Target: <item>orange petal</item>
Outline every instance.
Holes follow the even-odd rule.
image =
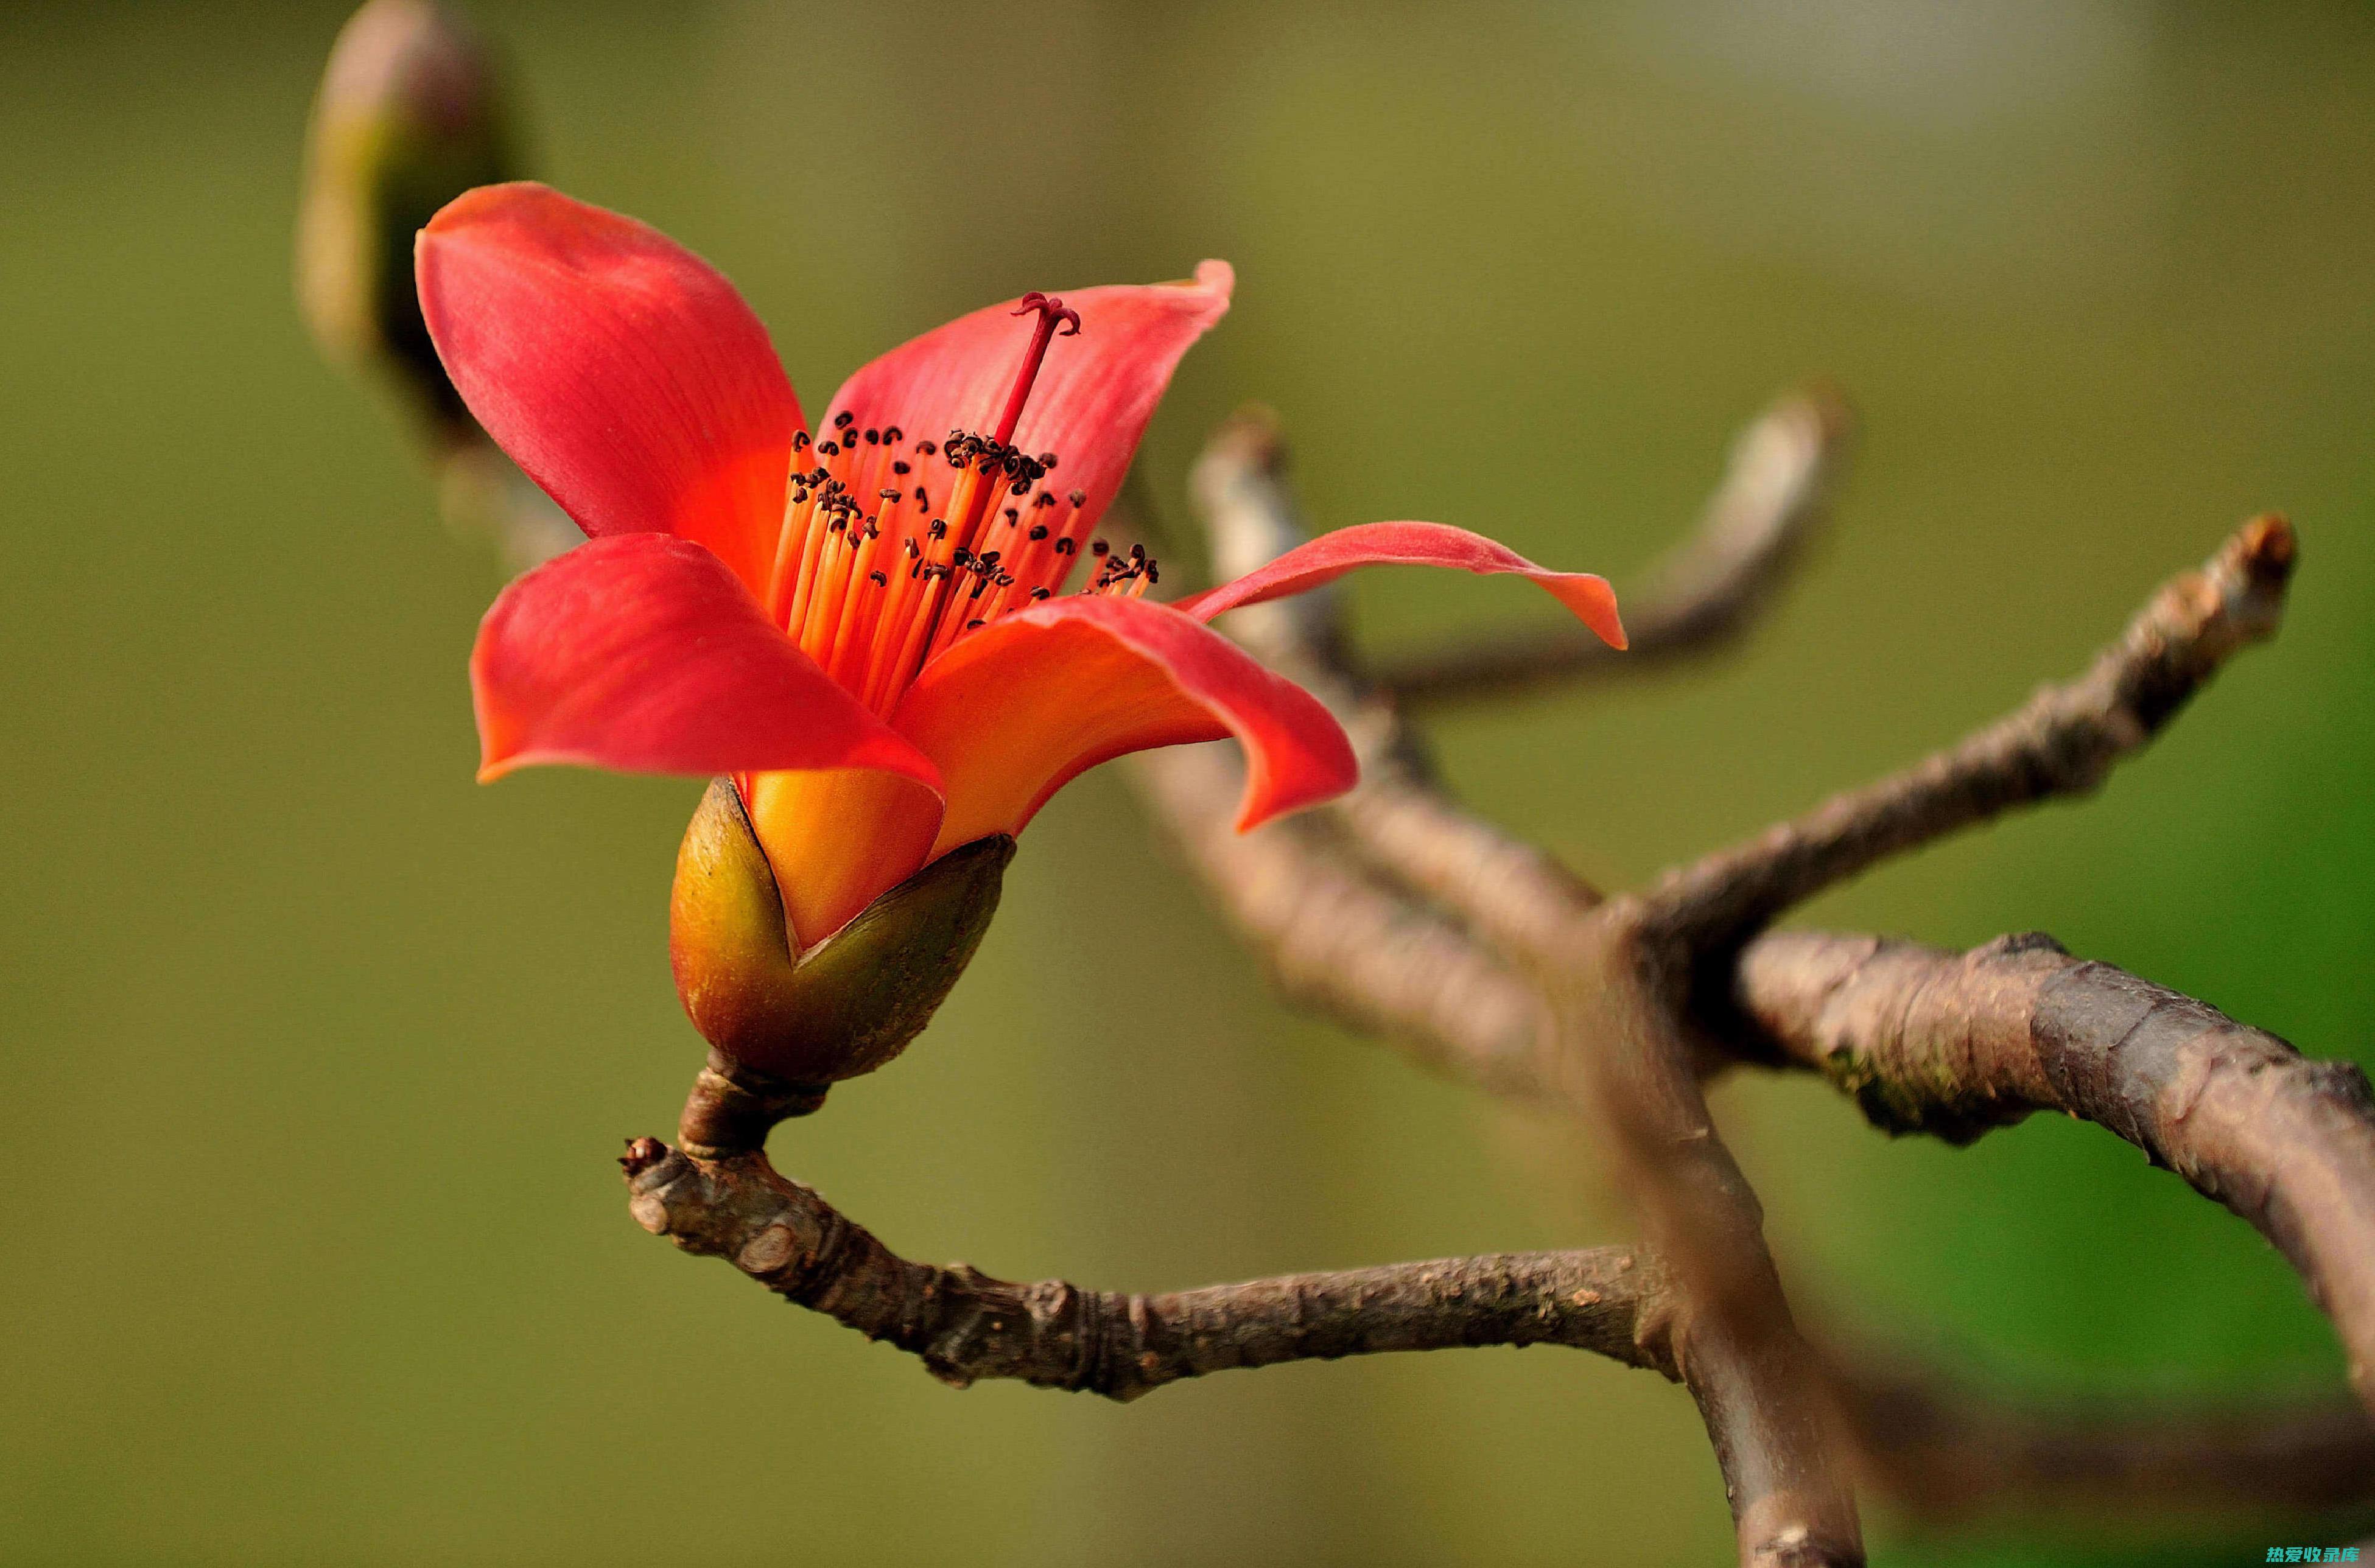
[[[830,936],[880,895],[918,870],[931,855],[943,812],[939,797],[913,778],[871,770],[842,769],[755,773],[738,781],[754,833],[766,855],[800,951]]]
[[[1238,829],[1341,794],[1357,781],[1357,766],[1348,741],[1327,710],[1301,688],[1264,668],[1233,643],[1164,604],[1104,595],[1075,595],[1050,600],[974,632],[929,665],[892,713],[892,724],[939,766],[948,799],[934,854],[992,833],[1017,834],[1050,795],[1082,770],[1130,751],[1235,735],[1247,755],[1247,774]]]
[[[480,425],[591,536],[632,531],[669,531],[710,548],[762,598],[784,507],[792,437],[803,425],[799,407],[763,328],[731,284],[699,257],[649,227],[529,182],[479,187],[445,206],[418,238],[416,279],[429,331],[452,382]]]

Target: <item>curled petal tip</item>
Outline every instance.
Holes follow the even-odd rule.
[[[1613,588],[1604,578],[1589,573],[1545,574],[1534,579],[1570,609],[1596,635],[1611,648],[1621,652],[1628,647],[1628,638],[1621,619],[1617,600]]]

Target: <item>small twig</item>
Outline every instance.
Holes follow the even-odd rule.
[[[1854,419],[1847,405],[1828,387],[1812,387],[1787,395],[1744,430],[1734,445],[1725,480],[1711,498],[1699,527],[1625,597],[1631,649],[1620,655],[1577,626],[1555,624],[1379,657],[1369,670],[1376,686],[1398,701],[1419,705],[1517,693],[1589,678],[1637,675],[1724,649],[1748,628],[1828,507],[1853,442]]]
[[[2353,1063],[2307,1060],[2277,1036],[2238,1023],[2204,1004],[2108,966],[2075,959],[2043,936],[2007,937],[1961,955],[1871,937],[1782,932],[1751,943],[1736,969],[1736,1003],[1771,1058],[1824,1073],[1888,1132],[1927,1132],[1961,1143],[2038,1110],[2058,1110],[2104,1126],[2254,1225],[2291,1260],[2337,1329],[2360,1400],[2375,1410],[2375,1107],[2365,1074]]]
[[[1835,797],[1806,815],[1670,876],[1649,895],[1664,929],[1704,951],[1735,943],[1790,906],[1881,861],[2020,806],[2090,792],[2115,763],[2144,747],[2236,651],[2274,634],[2297,555],[2295,535],[2282,516],[2258,517],[2233,535],[2202,571],[2184,573],[2165,586],[2086,674],[2069,683],[2045,688],[2016,712],[1908,770]]]
[[[1666,1330],[1663,1274],[1630,1248],[1498,1255],[1278,1278],[1152,1296],[1093,1291],[1056,1279],[1019,1285],[961,1265],[941,1267],[904,1260],[809,1188],[785,1179],[754,1149],[708,1161],[643,1138],[622,1158],[635,1219],[691,1253],[723,1257],[784,1298],[919,1357],[935,1376],[958,1386],[994,1377],[1130,1400],[1169,1383],[1225,1370],[1372,1353],[1490,1345],[1560,1344],[1675,1376]]]

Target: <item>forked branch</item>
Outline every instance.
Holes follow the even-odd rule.
[[[688,1250],[727,1257],[773,1291],[916,1355],[950,1382],[1000,1376],[1128,1399],[1178,1378],[1286,1361],[1464,1345],[1562,1343],[1684,1380],[1702,1407],[1731,1490],[1746,1563],[1858,1563],[1862,1549],[1837,1456],[1920,1511],[1950,1515],[2012,1496],[2100,1502],[2155,1495],[2323,1505],[2367,1493],[2375,1434],[2357,1413],[2182,1410],[2119,1423],[2060,1419],[1812,1355],[1793,1330],[1752,1194],[1707,1120],[1698,1077],[1737,1060],[1821,1069],[1888,1128],[1966,1138],[2040,1107],[2098,1119],[2261,1226],[2298,1265],[2342,1330],[2363,1394],[2375,1311],[2375,1116],[2356,1070],[2319,1064],[2192,1001],[2030,940],[1955,956],[1870,938],[1756,934],[1788,905],[1886,856],[2015,805],[2086,790],[2153,734],[2230,653],[2273,630],[2294,555],[2289,529],[2264,518],[2160,595],[2088,673],[1928,762],[1666,878],[1648,892],[1603,901],[1543,854],[1449,802],[1385,690],[1361,675],[1327,602],[1239,612],[1240,635],[1331,703],[1356,739],[1367,782],[1336,809],[1238,837],[1227,831],[1238,765],[1224,749],[1180,748],[1136,764],[1159,813],[1289,992],[1498,1092],[1566,1103],[1593,1118],[1656,1246],[1448,1259],[1139,1296],[909,1263],[764,1160],[764,1128],[801,1107],[717,1062],[697,1088],[679,1149],[639,1139],[625,1161],[637,1219]],[[1293,543],[1295,525],[1266,428],[1239,422],[1217,437],[1197,487],[1232,568]],[[1729,602],[1752,606],[1785,548],[1744,570]]]
[[[2231,653],[2273,631],[2295,554],[2290,528],[2273,517],[2248,525],[2202,571],[2171,583],[2081,680],[2043,692],[2018,713],[1898,778],[1850,795],[1737,851],[1722,853],[1596,917],[1601,928],[1629,927],[1637,959],[1697,966],[1697,979],[1664,975],[1672,1006],[1707,1068],[1778,1047],[1751,1039],[1717,978],[1729,973],[1733,944],[1790,902],[1896,852],[2010,807],[2092,788],[2116,760],[2144,745]],[[1236,780],[1225,759],[1184,751],[1145,758],[1139,767],[1159,808],[1253,944],[1292,977],[1298,938],[1325,917],[1284,890],[1328,873],[1354,881],[1366,919],[1423,918],[1449,972],[1493,976],[1505,1025],[1482,1051],[1413,1004],[1390,1010],[1392,1032],[1423,1058],[1506,1092],[1540,1094],[1558,1054],[1539,1022],[1529,1064],[1505,1021],[1523,1017],[1522,982],[1501,968],[1551,922],[1579,916],[1583,903],[1517,858],[1464,852],[1475,833],[1493,834],[1432,789],[1417,748],[1379,692],[1357,675],[1339,628],[1317,608],[1239,628],[1248,643],[1328,696],[1362,746],[1369,783],[1331,814],[1334,833],[1289,823],[1241,842],[1235,855],[1211,854],[1211,831]],[[1934,1460],[1961,1439],[1982,1444],[2014,1431],[2029,1456],[2057,1454],[2124,1495],[2160,1487],[2240,1501],[2248,1489],[2190,1487],[2183,1476],[2207,1463],[2201,1413],[2172,1412],[2164,1422],[2015,1424],[2000,1407],[1956,1417],[1956,1399],[1896,1383],[1885,1399],[1850,1367],[1840,1379],[1846,1414],[1868,1456],[1863,1468],[1922,1507],[1944,1507]],[[2364,1418],[2225,1413],[2222,1427],[2255,1454],[2296,1453],[2300,1491],[2326,1503],[2375,1491]],[[1228,570],[1244,570],[1248,540],[1279,534],[1275,455],[1236,427],[1215,438],[1197,486]],[[2366,1126],[2355,1069],[2304,1063],[2275,1043],[2301,1071],[2283,1075],[2297,1103],[2281,1123],[2323,1147],[2317,1157],[2361,1184],[2375,1166],[2357,1147]],[[2298,1206],[2260,1184],[2260,1165],[2180,1165],[2275,1235]],[[2357,1243],[2360,1219],[2323,1242],[2280,1241],[2302,1266],[2350,1340],[2357,1309],[2323,1278],[2374,1251]],[[1862,1016],[1898,1019],[1925,982],[1902,971],[1868,975]],[[1988,1092],[1934,1056],[1918,1064],[1921,1083],[1944,1102],[1941,1127],[1966,1097]],[[2134,1021],[2097,1008],[2077,1049],[2099,1056],[2121,1051]],[[1341,978],[1336,985],[1305,986],[1341,1016],[1358,1018],[1374,997]],[[2039,1491],[2036,1470],[2010,1461],[1971,1468],[2004,1491]],[[1771,936],[1751,945],[1743,973],[1756,972],[1796,939]],[[2080,1110],[2129,1135],[2135,1126],[2098,1098]],[[1606,960],[1605,939],[1580,939],[1577,962]],[[1620,989],[1604,973],[1582,988],[1604,997]],[[1923,1410],[1918,1433],[1884,1416]],[[2359,1215],[2375,1213],[2363,1193],[2346,1199]],[[1649,1138],[1650,1154],[1693,1141]],[[1269,881],[1273,896],[1249,901],[1247,888]],[[1479,874],[1494,865],[1518,867],[1518,876]],[[1639,1061],[1638,1053],[1608,1049],[1608,1059]]]

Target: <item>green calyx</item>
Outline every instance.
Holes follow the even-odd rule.
[[[872,1071],[896,1057],[929,1021],[978,948],[995,909],[1015,840],[996,834],[950,851],[874,901],[839,930],[795,957],[777,884],[731,781],[714,780],[689,826],[679,855],[671,908],[671,951],[679,994],[693,1022],[712,1045],[739,1063],[790,1083],[821,1086]]]

